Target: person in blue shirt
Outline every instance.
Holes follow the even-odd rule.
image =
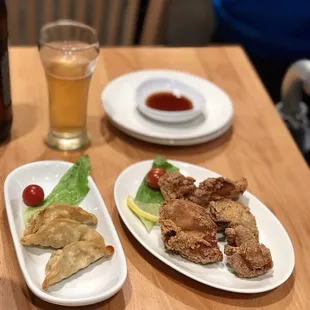
[[[216,29],[213,35],[212,43],[221,43],[225,44],[229,43],[242,45],[250,58],[262,80],[267,88],[273,100],[277,103],[280,99],[280,92],[282,80],[288,67],[295,61],[306,58],[310,58],[310,0],[212,0],[216,19]]]

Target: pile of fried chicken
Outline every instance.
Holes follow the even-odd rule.
[[[270,250],[259,242],[259,233],[256,223],[256,219],[247,206],[237,200],[247,188],[247,181],[244,177],[235,182],[223,177],[207,179],[196,186],[194,177],[186,177],[179,172],[167,172],[160,178],[158,183],[165,202],[161,205],[159,222],[163,241],[167,250],[180,255],[193,262],[205,264],[218,262],[223,260],[223,255],[218,246],[216,235],[217,231],[225,234],[227,242],[224,252],[227,257],[227,264],[238,277],[249,278],[263,275],[273,268],[273,263]]]

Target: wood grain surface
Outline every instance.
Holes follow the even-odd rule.
[[[0,147],[1,190],[7,173],[20,165],[39,160],[59,159],[74,161],[83,153],[89,153],[92,165],[92,175],[106,203],[124,249],[128,265],[128,276],[123,288],[107,301],[82,309],[259,309],[310,309],[310,246],[309,215],[310,197],[309,193],[310,177],[309,170],[242,50],[236,47],[208,48],[121,48],[102,49],[91,84],[89,97],[88,128],[93,142],[87,150],[69,153],[52,150],[43,145],[43,135],[47,128],[47,92],[45,78],[37,50],[33,48],[11,48],[10,55],[12,92],[14,111],[14,120],[11,140]],[[279,219],[289,234],[294,246],[296,258],[295,270],[287,282],[271,292],[251,295],[231,293],[214,289],[190,279],[173,270],[147,252],[133,237],[120,220],[113,199],[114,182],[121,171],[132,163],[152,158],[156,153],[168,158],[185,161],[211,169],[230,178],[248,177],[250,191],[262,200]],[[225,90],[234,102],[235,120],[232,130],[220,138],[210,143],[189,147],[171,147],[148,144],[129,137],[114,128],[108,123],[100,104],[100,93],[108,82],[120,75],[137,69],[162,68],[181,70],[209,79]],[[0,200],[0,309],[61,309],[65,308],[43,302],[31,293],[25,283],[17,262],[8,225],[2,194]]]

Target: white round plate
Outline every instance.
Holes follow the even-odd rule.
[[[228,130],[232,124],[233,118],[233,106],[228,96],[219,88],[214,84],[202,78],[187,73],[169,70],[145,70],[131,73],[121,76],[111,82],[106,86],[101,95],[101,102],[108,118],[117,128],[129,135],[148,142],[166,145],[189,145],[198,144],[210,141],[218,137]],[[178,80],[200,91],[206,99],[207,103],[204,108],[202,115],[190,121],[179,124],[165,124],[151,120],[141,114],[137,108],[136,95],[136,91],[140,84],[152,78],[161,78],[161,77]]]
[[[250,207],[251,211],[256,218],[260,234],[260,242],[264,244],[270,249],[274,263],[273,270],[262,276],[250,279],[243,279],[239,278],[229,271],[226,265],[225,256],[223,262],[215,264],[206,265],[196,264],[185,259],[178,255],[173,255],[166,252],[161,237],[159,226],[155,226],[149,234],[141,222],[131,211],[126,204],[126,199],[129,194],[135,197],[137,190],[146,174],[151,169],[152,161],[149,160],[136,163],[125,169],[119,176],[115,184],[114,191],[114,197],[118,211],[123,221],[129,230],[138,241],[151,253],[166,264],[183,274],[204,284],[223,290],[241,293],[256,293],[268,291],[277,287],[286,281],[293,271],[295,258],[292,244],[288,235],[282,225],[269,209],[260,201],[247,191],[240,200]],[[211,171],[192,164],[170,160],[172,164],[180,168],[180,172],[185,175],[194,177],[199,182],[209,177],[218,177],[219,175]],[[225,242],[219,242],[220,249],[223,251]]]

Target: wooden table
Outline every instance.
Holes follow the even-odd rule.
[[[219,48],[121,48],[103,49],[90,87],[88,124],[93,143],[85,152],[89,154],[93,168],[92,175],[105,201],[123,246],[128,264],[128,277],[122,289],[109,300],[84,309],[238,309],[263,307],[267,309],[310,309],[310,211],[310,174],[307,166],[270,100],[241,49],[237,47]],[[294,246],[296,257],[295,271],[286,283],[273,291],[252,296],[221,291],[201,284],[178,273],[148,253],[131,235],[119,218],[113,199],[114,182],[121,171],[134,162],[152,158],[154,154],[161,154],[169,158],[190,162],[205,167],[232,178],[246,176],[249,181],[249,190],[260,198],[275,214],[289,233]],[[108,123],[100,104],[100,93],[107,83],[118,76],[131,71],[148,68],[164,68],[182,70],[209,79],[217,84],[227,92],[233,101],[236,115],[233,129],[222,137],[211,143],[189,147],[168,147],[148,144],[129,137],[114,128]],[[8,173],[16,167],[33,161],[55,159],[74,161],[84,152],[63,153],[52,150],[44,146],[42,138],[47,126],[47,94],[45,78],[37,50],[33,48],[11,48],[10,55],[14,121],[11,141],[0,147],[1,187]],[[3,198],[1,195],[0,230],[0,309],[6,310],[22,309],[62,309],[41,301],[30,292],[25,283],[17,262],[7,221]]]

